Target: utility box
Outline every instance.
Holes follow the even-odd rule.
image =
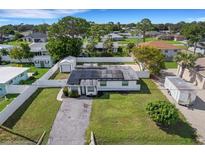
[[[165,87],[167,89],[169,94],[175,99],[175,101],[181,105],[189,106],[193,104],[196,98],[196,93],[195,89],[191,84],[186,82],[182,79],[178,77],[174,76],[169,76],[165,78],[164,88]]]

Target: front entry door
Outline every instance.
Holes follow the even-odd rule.
[[[41,68],[46,67],[44,65],[44,61],[40,61],[40,67],[43,67]]]

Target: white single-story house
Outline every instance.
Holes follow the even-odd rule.
[[[195,52],[200,54],[205,55],[205,42],[203,43],[202,41],[201,43],[197,43]],[[189,51],[194,52],[194,46],[190,46],[188,49]]]
[[[173,97],[176,102],[182,105],[192,105],[194,102],[196,98],[196,92],[194,88],[190,83],[186,82],[182,79],[176,76],[167,76],[165,79],[164,87],[167,89],[169,94]]]
[[[18,83],[22,80],[24,80],[28,79],[28,77],[27,72],[29,68],[15,67],[0,67],[0,96],[2,96],[6,94],[7,93],[6,90],[6,85],[13,84],[20,84]]]
[[[24,41],[37,43],[42,42],[47,42],[47,34],[39,32],[32,32],[32,33],[28,35],[23,38]]]
[[[67,82],[68,88],[70,91],[74,91],[78,93],[80,95],[84,95],[93,96],[98,94],[98,92],[109,91],[140,91],[140,87],[139,78],[136,72],[130,67],[128,66],[110,65],[108,66],[93,66],[83,67],[77,68],[71,72],[70,76]]]
[[[66,58],[61,61],[60,60],[59,67],[60,72],[70,72],[74,70],[76,66],[76,58],[71,56],[70,56]]]
[[[110,38],[114,41],[120,41],[124,39],[124,37],[118,34],[114,33],[109,33],[111,34],[106,35],[101,38],[101,42],[102,40],[103,42]]]
[[[102,51],[106,50],[106,47],[104,46],[104,42],[99,42],[95,45],[95,49],[99,50],[97,51]],[[119,45],[118,42],[113,42],[113,46],[112,49],[113,47],[113,51],[114,53],[118,52]]]
[[[174,57],[177,53],[178,52],[181,50],[180,48],[175,46],[171,44],[169,44],[164,41],[152,41],[148,42],[141,43],[137,46],[141,47],[144,46],[147,46],[159,49],[165,56],[165,59],[168,60],[173,60]]]
[[[46,44],[48,43],[44,43],[45,42],[41,43],[33,43],[29,45],[32,53],[34,54],[33,61],[34,65],[37,67],[44,67],[49,68],[53,66],[53,61],[46,48]]]

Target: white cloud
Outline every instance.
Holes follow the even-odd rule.
[[[50,19],[57,18],[65,16],[72,15],[79,13],[85,12],[89,10],[38,10],[28,9],[26,10],[20,9],[18,10],[0,10],[0,17],[7,18],[31,18],[36,19],[34,18],[46,19]]]
[[[196,21],[197,22],[201,21],[205,21],[205,17],[199,17],[197,18],[188,18],[187,21],[190,22]]]

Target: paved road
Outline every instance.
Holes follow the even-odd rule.
[[[160,82],[155,82],[161,90],[164,95],[169,99],[169,101],[176,105],[176,106],[181,112],[185,117],[187,120],[192,126],[192,127],[196,129],[199,136],[199,140],[203,143],[205,144],[205,89],[197,89],[197,96],[196,100],[194,104],[191,108],[189,108],[182,106],[175,102],[175,101],[167,92],[167,90],[165,90],[162,81],[161,83],[162,79]],[[174,70],[168,70],[165,72],[171,72],[167,74],[177,74],[172,71]]]
[[[59,110],[51,130],[48,142],[48,144],[57,145],[83,145],[85,142],[85,133],[87,126],[88,128],[90,114],[91,110],[92,100],[91,98],[82,97],[80,98],[65,98]]]

